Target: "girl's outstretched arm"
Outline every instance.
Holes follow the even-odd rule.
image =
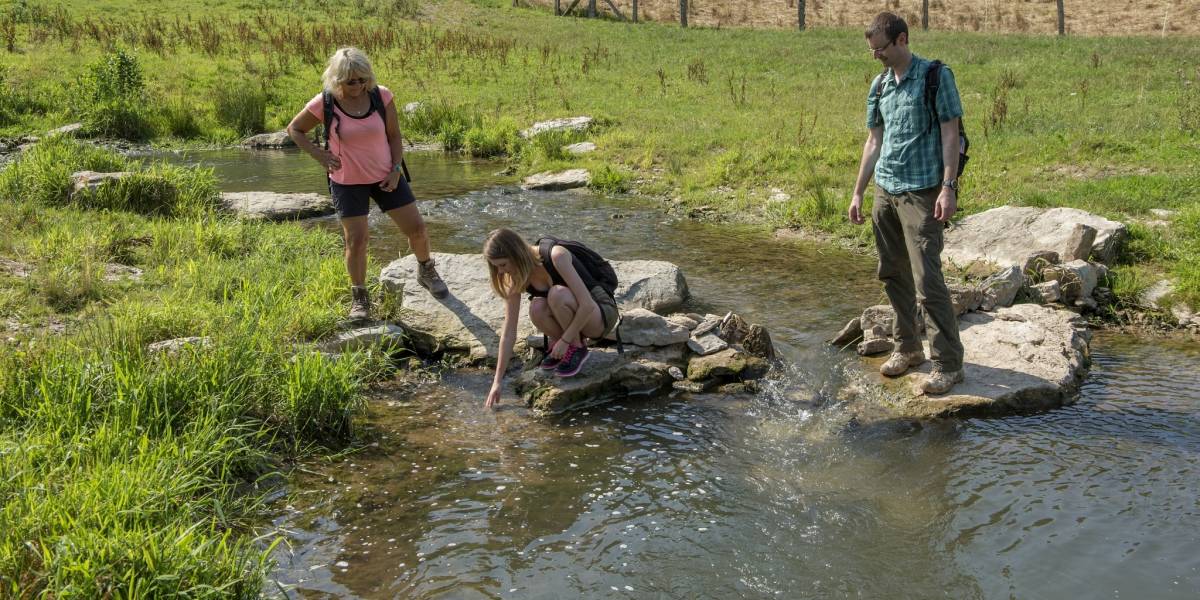
[[[502,391],[503,379],[514,346],[520,310],[521,290],[518,289],[505,298],[505,313],[498,348],[496,369],[492,386],[485,401],[485,407],[490,408],[499,403]]]

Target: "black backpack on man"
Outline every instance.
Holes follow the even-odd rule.
[[[940,123],[936,105],[936,99],[940,86],[940,74],[944,64],[939,60],[933,60],[925,76],[924,89],[924,101],[932,116],[930,128]],[[959,123],[959,162],[956,176],[961,176],[969,159],[968,153],[970,143],[961,117]],[[887,68],[877,77],[877,84],[874,88],[874,94],[878,95],[887,74]]]

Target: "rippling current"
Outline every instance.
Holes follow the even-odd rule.
[[[413,154],[414,184],[438,251],[474,252],[487,230],[509,224],[532,237],[544,232],[582,239],[611,257],[671,260],[683,268],[695,297],[690,309],[734,311],[769,328],[790,366],[753,398],[707,395],[628,401],[550,420],[536,420],[507,393],[499,411],[481,409],[491,373],[465,369],[422,384],[386,383],[373,392],[363,451],[304,466],[277,504],[273,523],[288,539],[276,549],[275,592],[293,597],[518,598],[632,597],[646,598],[1200,598],[1200,389],[1195,385],[1200,344],[1099,333],[1093,343],[1093,365],[1076,405],[1034,416],[912,424],[856,425],[829,402],[853,358],[833,352],[821,343],[864,305],[882,301],[871,258],[815,245],[777,240],[759,229],[679,221],[635,200],[604,200],[585,194],[524,193],[493,173],[499,166]],[[320,191],[321,174],[297,154],[203,154],[198,159],[215,166],[226,188]],[[371,249],[380,263],[396,255],[404,240],[376,215]]]

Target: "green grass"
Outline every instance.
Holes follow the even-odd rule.
[[[249,523],[266,488],[250,485],[277,469],[279,460],[316,444],[338,445],[351,438],[354,414],[361,409],[363,386],[382,375],[389,362],[377,353],[328,358],[307,343],[335,330],[347,299],[340,238],[294,225],[242,223],[216,213],[212,173],[138,163],[71,140],[51,137],[0,173],[0,256],[29,265],[29,277],[1,275],[0,315],[35,329],[8,333],[18,339],[0,346],[0,560],[0,597],[158,597],[168,595],[256,598],[261,590],[270,540],[256,541]],[[170,195],[156,185],[109,185],[84,202],[66,197],[70,171],[87,166],[135,171],[134,180],[169,183]],[[150,343],[183,336],[206,336],[211,342],[169,354],[148,352]],[[105,277],[110,262],[141,268],[138,280]],[[50,322],[66,323],[63,335],[45,335],[35,328]]]

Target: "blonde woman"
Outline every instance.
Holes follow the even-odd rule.
[[[313,98],[293,119],[287,129],[291,139],[327,170],[330,190],[343,230],[345,243],[345,262],[351,282],[352,302],[349,317],[353,319],[369,319],[370,302],[365,283],[369,232],[367,219],[370,199],[374,199],[381,212],[389,216],[406,236],[419,264],[418,283],[438,299],[447,296],[447,287],[438,274],[433,261],[426,227],[403,171],[403,142],[392,92],[377,83],[367,56],[357,48],[340,48],[330,59],[323,76],[324,91]],[[322,149],[311,142],[305,135],[317,125],[324,123],[328,148]]]
[[[514,346],[522,293],[526,292],[530,295],[529,316],[534,326],[547,337],[548,351],[540,367],[554,372],[561,377],[569,377],[578,373],[588,355],[585,339],[600,339],[616,326],[619,314],[613,295],[616,285],[616,274],[605,260],[582,244],[550,237],[541,238],[536,245],[530,245],[518,234],[506,227],[491,232],[484,243],[483,251],[494,292],[505,301],[505,312],[493,384],[484,405],[490,408],[500,401],[503,378]]]

